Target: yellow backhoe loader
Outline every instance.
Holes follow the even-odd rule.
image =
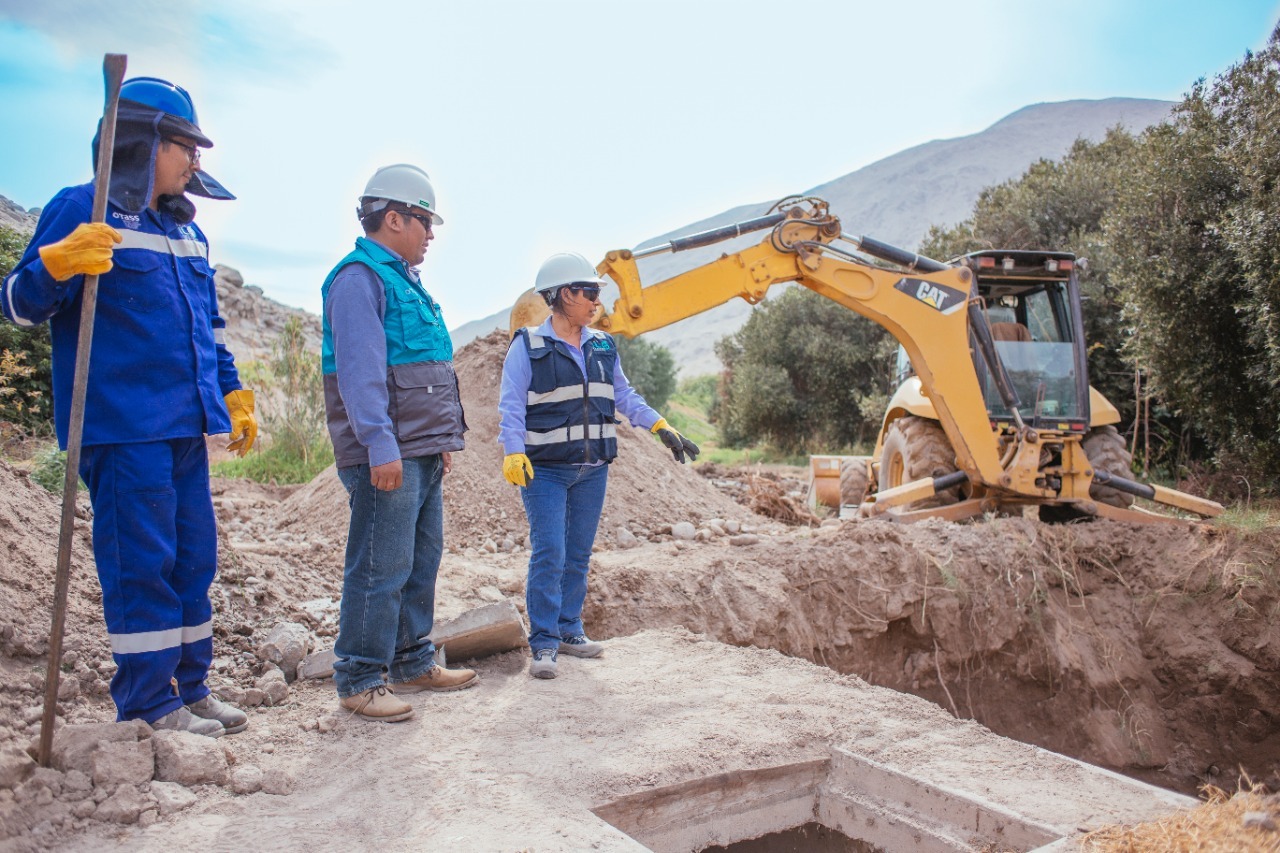
[[[824,200],[792,196],[777,203],[767,215],[642,249],[609,251],[596,270],[616,283],[620,294],[611,311],[601,310],[593,326],[629,338],[694,315],[739,297],[755,305],[775,283],[798,283],[880,324],[899,341],[902,383],[889,404],[873,457],[813,457],[811,491],[822,504],[845,506],[841,514],[909,520],[934,517],[958,520],[988,513],[1017,513],[1034,506],[1045,519],[1097,516],[1142,522],[1177,519],[1131,506],[1136,496],[1204,517],[1220,514],[1220,504],[1177,491],[1131,480],[1128,454],[1114,424],[1120,420],[1117,410],[1089,385],[1076,259],[1066,252],[984,251],[945,264],[872,239],[846,234]],[[759,244],[650,285],[642,283],[636,260],[661,253],[685,251],[765,229],[769,233]],[[542,321],[548,312],[540,297],[531,291],[522,296],[511,313],[511,330]]]

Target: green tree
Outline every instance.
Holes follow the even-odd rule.
[[[1153,387],[1203,435],[1220,456],[1243,460],[1274,487],[1280,473],[1280,197],[1280,38],[1278,27],[1264,50],[1245,59],[1210,82],[1200,81],[1177,107],[1171,121],[1146,133],[1138,166],[1122,182],[1104,228],[1115,258],[1115,274],[1126,304],[1125,320],[1134,330],[1128,349],[1152,370]]]
[[[882,328],[850,310],[804,288],[793,288],[759,306],[741,329],[716,343],[716,352],[727,370],[716,415],[723,442],[729,446],[766,442],[786,452],[839,449],[866,443],[877,434],[884,412],[893,339]]]
[[[0,421],[12,424],[25,433],[48,434],[52,429],[52,394],[51,349],[48,327],[45,323],[27,329],[0,319]],[[31,236],[0,225],[0,279],[9,274],[19,261]]]
[[[632,339],[617,337],[616,339],[623,369],[630,382],[652,408],[662,411],[676,388],[676,374],[673,356],[667,348],[640,337]]]

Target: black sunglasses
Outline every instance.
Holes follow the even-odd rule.
[[[589,301],[598,301],[601,289],[598,285],[571,284],[566,286],[569,291],[575,295],[584,295]]]
[[[397,210],[399,214],[419,221],[427,231],[432,231],[433,224],[432,219],[428,216],[411,212],[406,210]]]

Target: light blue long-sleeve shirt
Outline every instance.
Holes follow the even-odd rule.
[[[503,447],[506,455],[525,452],[525,417],[532,372],[528,350],[521,335],[513,340],[504,361],[499,403],[500,420],[498,441]],[[633,425],[649,430],[662,418],[632,386],[622,370],[620,353],[613,372],[616,411],[626,416]],[[568,341],[556,332],[549,317],[534,333],[566,343],[585,380],[586,369],[583,345],[592,337],[592,330],[584,327],[577,342]]]

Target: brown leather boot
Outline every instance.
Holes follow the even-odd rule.
[[[345,709],[370,720],[386,722],[398,722],[411,718],[414,713],[413,706],[395,697],[385,685],[379,685],[352,696],[340,698],[340,706]]]
[[[394,683],[391,688],[397,693],[410,694],[425,691],[446,692],[469,688],[478,682],[478,677],[474,670],[468,669],[448,670],[441,666],[435,665],[421,675],[410,681]]]

